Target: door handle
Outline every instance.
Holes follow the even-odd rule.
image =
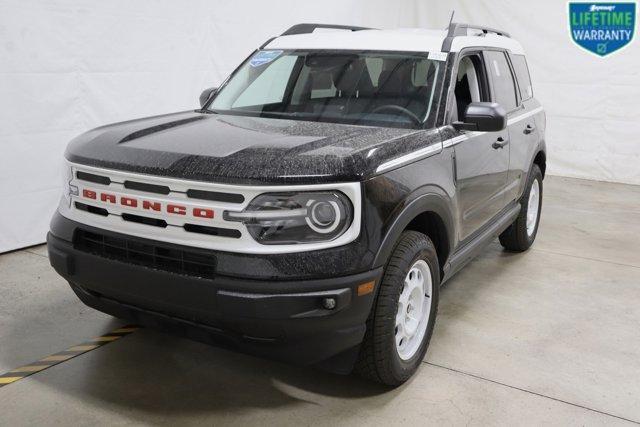
[[[531,134],[535,129],[535,127],[529,124],[527,124],[523,132],[525,134]]]
[[[497,149],[503,148],[504,146],[508,144],[509,141],[502,138],[503,137],[498,137],[498,139],[492,144],[492,148]]]

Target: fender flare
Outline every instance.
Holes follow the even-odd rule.
[[[532,167],[538,154],[538,153],[542,153],[544,157],[545,165],[547,162],[547,152],[546,141],[543,139],[541,139],[537,146],[536,150],[534,152],[533,159],[532,157],[530,168]],[[544,172],[543,170],[543,174],[544,176]]]
[[[534,150],[530,160],[528,169],[524,178],[524,182],[517,196],[517,200],[519,201],[523,194],[534,164],[535,164],[535,158],[537,157],[538,153],[542,153],[544,155],[545,163],[546,165],[547,154],[546,143],[544,139],[541,139]],[[546,176],[545,171],[543,173],[543,180]]]
[[[436,192],[432,186],[426,194],[419,194],[413,193],[406,198],[404,202],[399,205],[388,229],[374,258],[374,267],[385,266],[401,234],[413,219],[419,215],[426,212],[433,212],[441,218],[445,227],[449,248],[449,254],[451,254],[455,245],[455,225],[454,216],[451,207],[452,202],[443,190],[438,187]]]

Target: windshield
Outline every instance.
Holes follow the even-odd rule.
[[[423,54],[394,53],[302,51],[263,50],[257,52],[238,69],[216,95],[208,109],[216,113],[237,114],[255,116],[394,127],[421,128],[431,113],[437,77],[441,62],[430,60]]]

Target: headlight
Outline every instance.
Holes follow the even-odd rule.
[[[70,183],[73,179],[73,174],[72,169],[66,161],[63,162],[62,181],[62,190],[63,196],[69,206],[71,202],[71,195],[78,196],[78,187]]]
[[[338,191],[325,191],[321,192],[287,193],[268,193],[260,195],[253,199],[243,212],[225,212],[225,219],[231,221],[240,221],[245,224],[249,232],[256,241],[263,244],[278,244],[307,243],[332,240],[343,234],[349,227],[353,218],[353,209],[348,197]]]

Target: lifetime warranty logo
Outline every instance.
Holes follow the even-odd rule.
[[[621,49],[630,43],[634,36],[636,16],[636,3],[571,3],[569,5],[569,21],[571,36],[574,42],[586,50],[603,57]]]

